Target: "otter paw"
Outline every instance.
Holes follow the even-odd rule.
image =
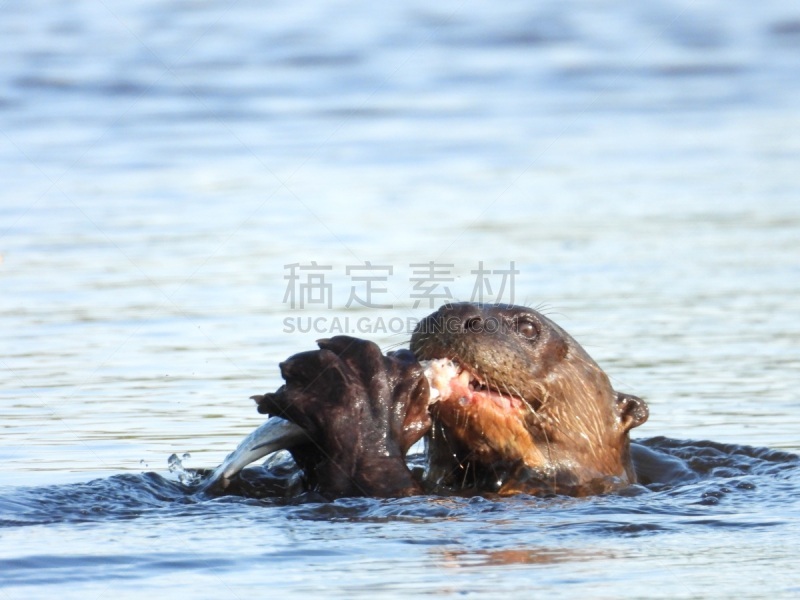
[[[298,353],[280,364],[281,373],[286,383],[276,392],[255,397],[259,412],[285,418],[306,430],[313,442],[290,450],[299,466],[303,469],[311,487],[329,496],[375,496],[392,497],[410,495],[420,491],[405,463],[404,457],[409,448],[429,430],[431,422],[427,411],[430,389],[422,368],[409,351],[401,351],[384,356],[375,343],[347,336],[338,336],[318,342],[319,350]]]

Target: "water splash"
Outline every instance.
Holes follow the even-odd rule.
[[[178,482],[186,486],[192,486],[200,480],[200,476],[195,472],[186,469],[183,463],[191,458],[190,453],[186,452],[179,457],[176,453],[174,453],[168,457],[167,462],[169,472],[176,477]]]

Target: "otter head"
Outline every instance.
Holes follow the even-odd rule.
[[[445,305],[419,323],[412,335],[410,348],[420,361],[453,362],[447,376],[432,378],[439,396],[430,408],[435,425],[429,437],[430,467],[428,477],[438,484],[475,487],[502,493],[563,493],[581,495],[606,491],[636,480],[629,455],[629,430],[643,423],[649,414],[645,402],[634,396],[616,393],[602,370],[570,335],[537,311],[521,306],[458,303]]]

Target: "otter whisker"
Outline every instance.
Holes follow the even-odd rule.
[[[409,342],[407,339],[403,339],[403,340],[395,343],[389,344],[386,348],[387,351],[395,350],[399,348],[406,348]]]

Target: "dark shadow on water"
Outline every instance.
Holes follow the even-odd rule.
[[[273,467],[271,471],[258,467],[245,470],[230,495],[214,496],[200,491],[203,478],[210,471],[187,471],[177,480],[152,472],[119,475],[76,484],[20,488],[8,487],[0,491],[0,527],[8,527],[134,519],[150,515],[175,518],[212,513],[223,519],[228,512],[248,507],[282,507],[284,518],[318,521],[436,521],[447,519],[501,518],[509,514],[529,516],[543,512],[560,517],[548,527],[605,535],[648,535],[690,523],[694,525],[737,527],[775,525],[774,521],[755,518],[731,518],[731,514],[747,506],[779,505],[794,502],[800,493],[799,456],[782,451],[706,441],[687,441],[658,437],[634,443],[634,455],[641,482],[611,495],[586,498],[517,496],[505,498],[496,497],[424,496],[398,499],[346,498],[330,502],[316,494],[303,492],[301,480]],[[672,517],[675,521],[644,519],[658,515]]]

